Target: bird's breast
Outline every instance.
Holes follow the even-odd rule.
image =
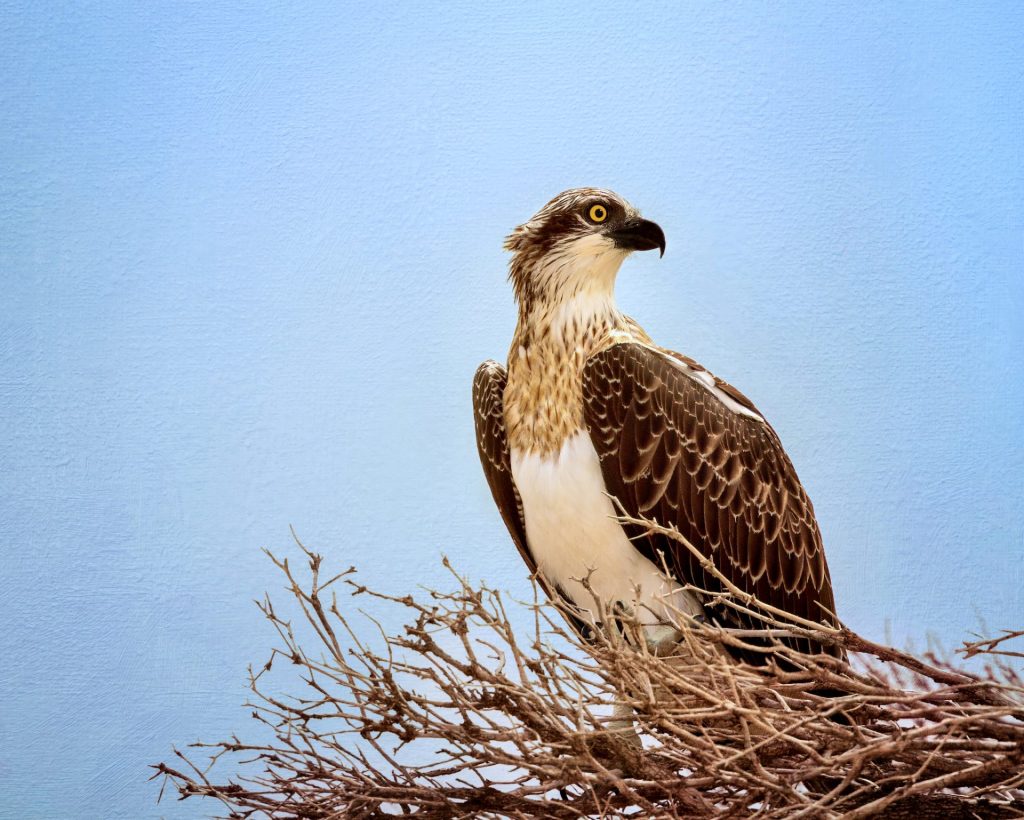
[[[555,452],[546,454],[512,447],[511,458],[513,478],[523,505],[528,546],[541,573],[596,621],[594,596],[578,580],[587,577],[595,594],[608,605],[620,602],[634,609],[643,623],[652,624],[671,620],[672,608],[693,616],[701,612],[700,604],[635,548],[616,519],[616,514],[605,485],[598,456],[586,430],[567,437]]]

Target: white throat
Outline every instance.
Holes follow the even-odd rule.
[[[628,252],[617,248],[604,236],[592,234],[576,240],[553,252],[539,262],[532,277],[538,286],[538,291],[545,296],[532,306],[529,323],[535,327],[547,326],[555,337],[565,339],[587,327],[616,325],[622,317],[615,303],[614,287],[617,274]]]
[[[618,271],[629,252],[616,247],[612,241],[599,234],[588,234],[560,246],[539,261],[535,276],[549,286],[544,288],[548,292],[571,292],[578,289],[592,289],[612,293]]]

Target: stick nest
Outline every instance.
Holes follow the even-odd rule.
[[[1010,649],[1024,629],[962,646],[963,657],[981,656],[982,673],[969,673],[933,656],[919,657],[874,643],[850,631],[795,621],[737,594],[735,606],[757,609],[773,635],[792,633],[844,648],[850,661],[801,655],[776,647],[792,669],[746,667],[730,660],[723,646],[750,638],[711,626],[691,623],[670,655],[658,656],[647,647],[634,622],[584,643],[550,602],[515,603],[497,591],[473,586],[452,573],[454,591],[395,597],[361,586],[352,568],[324,580],[321,557],[304,549],[304,571],[274,557],[297,607],[294,621],[281,616],[268,598],[258,604],[280,641],[263,667],[250,671],[254,738],[197,744],[154,768],[182,798],[214,798],[230,818],[522,817],[761,818],[1024,818],[1024,682],[1013,667],[1024,654]],[[374,610],[398,609],[385,620],[406,625],[390,633],[356,610],[361,598],[375,598]],[[614,707],[633,710],[634,729],[611,719]],[[271,691],[271,679],[294,687],[291,696]]]

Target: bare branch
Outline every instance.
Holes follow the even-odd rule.
[[[1023,630],[963,644],[961,655],[990,662],[978,675],[931,657],[926,660],[864,639],[845,627],[835,628],[788,616],[723,583],[720,599],[757,613],[766,630],[723,630],[679,616],[679,641],[667,656],[649,650],[639,624],[623,616],[621,632],[595,635],[586,643],[564,625],[553,603],[513,603],[493,589],[472,586],[453,572],[454,589],[395,597],[358,584],[353,568],[321,581],[322,558],[300,544],[306,560],[301,576],[289,561],[275,558],[312,645],[301,645],[296,632],[267,599],[258,604],[278,638],[267,661],[250,674],[253,716],[269,734],[261,741],[200,744],[153,768],[182,798],[213,797],[231,818],[524,817],[578,818],[591,817],[929,818],[1024,817],[1024,684],[1006,659],[1022,657],[1008,646]],[[721,647],[791,634],[846,648],[852,660],[800,655],[776,641],[772,650],[788,658],[797,671],[737,664]],[[356,597],[368,595],[404,615],[405,629],[393,634],[365,615],[360,628]],[[631,709],[642,745],[620,724]],[[531,625],[517,635],[511,622]]]

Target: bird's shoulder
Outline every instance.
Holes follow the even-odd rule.
[[[506,366],[492,360],[486,360],[479,366],[474,376],[472,393],[477,444],[482,463],[489,480],[501,474],[509,473],[509,445],[504,415],[504,393],[508,378]]]
[[[665,382],[668,374],[681,373],[713,395],[729,409],[749,419],[767,424],[766,420],[752,400],[732,384],[718,376],[690,356],[656,344],[636,322],[628,318],[626,328],[610,332],[584,364],[584,372],[592,378],[611,369],[628,372],[634,379],[643,376]],[[623,378],[621,372],[616,378]]]

